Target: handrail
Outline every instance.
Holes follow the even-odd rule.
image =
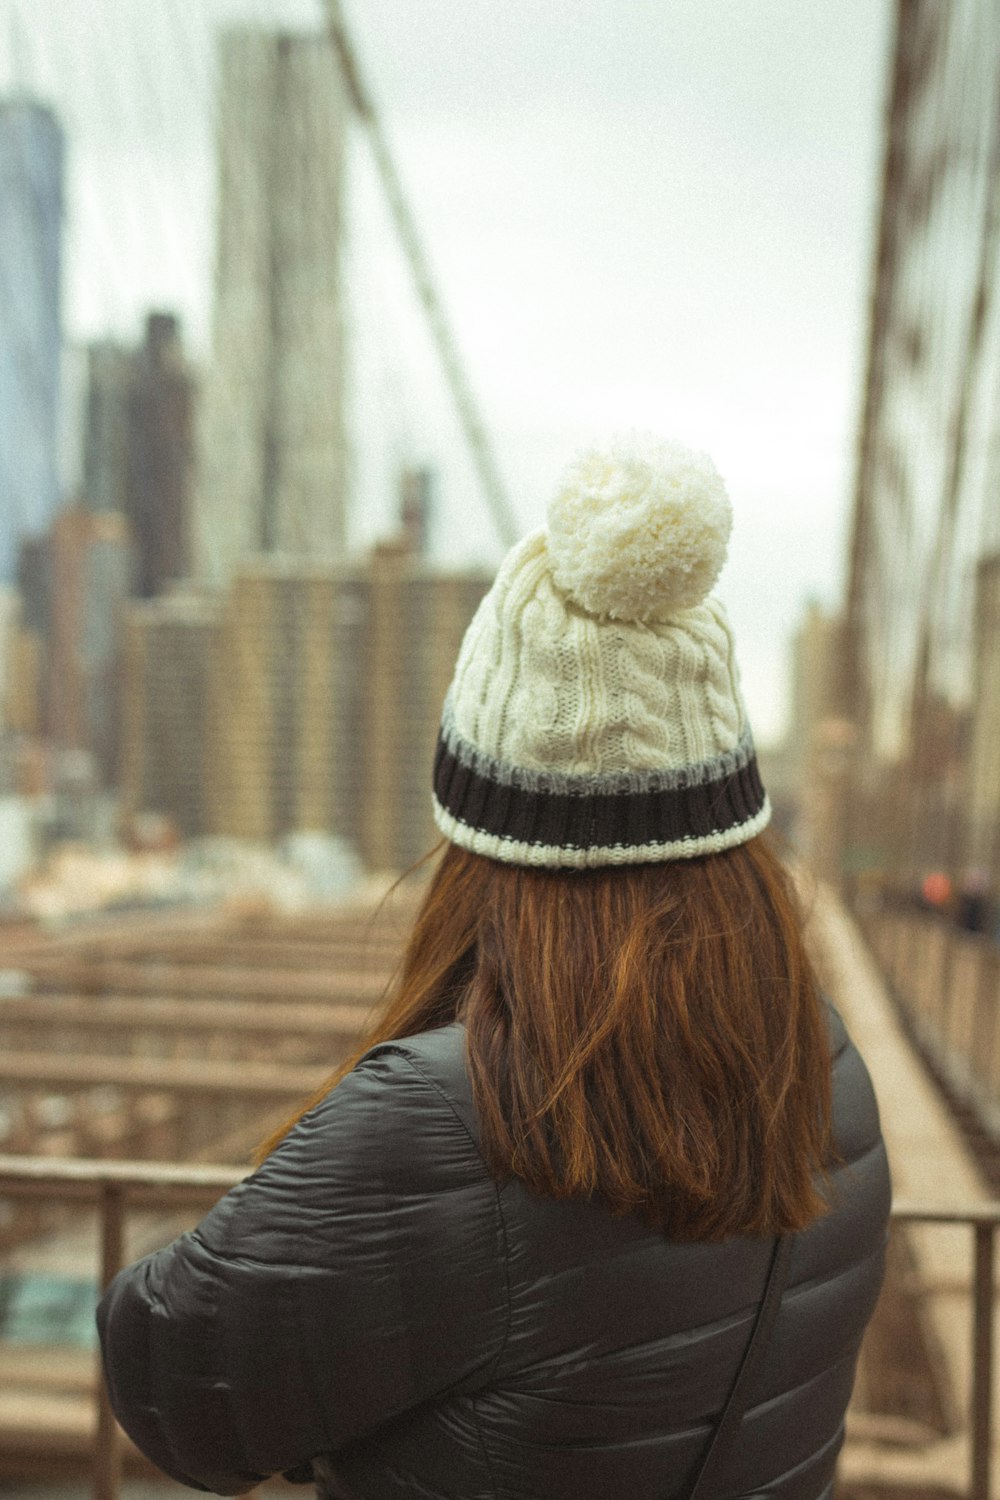
[[[990,1227],[1000,1227],[1000,1200],[989,1200],[962,1206],[939,1205],[933,1206],[901,1199],[893,1201],[891,1215],[894,1222],[923,1222]],[[0,1177],[4,1159],[0,1155]]]
[[[100,1221],[100,1284],[104,1290],[123,1264],[125,1216],[131,1208],[207,1207],[244,1177],[246,1169],[233,1165],[190,1165],[164,1162],[53,1158],[0,1154],[0,1198],[53,1199],[97,1207]],[[973,1305],[969,1500],[990,1500],[991,1445],[990,1438],[993,1391],[993,1306],[996,1232],[1000,1225],[1000,1200],[964,1205],[935,1205],[903,1200],[892,1204],[893,1222],[969,1226],[974,1238]],[[93,1500],[117,1500],[122,1468],[121,1433],[112,1415],[103,1378],[98,1389],[98,1417],[92,1476]]]
[[[857,911],[858,922],[906,1026],[947,1086],[993,1136],[1000,1133],[1000,1053],[997,1030],[1000,1013],[1000,945],[984,934],[964,931],[940,914],[890,907]]]
[[[79,1159],[0,1155],[0,1196],[81,1202],[98,1206],[100,1230],[100,1289],[105,1291],[124,1262],[124,1227],[127,1208],[208,1207],[246,1175],[240,1167],[159,1162]],[[112,1412],[106,1384],[99,1369],[92,1489],[93,1500],[117,1500],[122,1474],[121,1432]]]
[[[214,1189],[217,1195],[231,1188],[246,1175],[246,1167],[214,1164],[182,1164],[158,1161],[70,1158],[50,1158],[41,1156],[0,1154],[0,1191],[4,1195],[24,1198],[47,1197],[55,1190],[64,1197],[97,1202],[104,1187],[114,1186],[135,1196],[140,1203],[145,1192],[157,1193],[157,1206],[163,1202],[163,1194],[169,1195],[171,1202],[198,1204]]]

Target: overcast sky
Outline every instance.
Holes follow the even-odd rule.
[[[760,740],[773,739],[783,723],[789,633],[807,596],[839,597],[861,376],[891,7],[885,0],[397,0],[345,0],[346,17],[384,122],[520,521],[537,524],[561,465],[583,440],[623,427],[650,428],[711,452],[728,483],[737,521],[721,592],[734,615],[747,697]],[[212,244],[213,29],[222,20],[253,17],[305,27],[321,18],[316,0],[0,0],[0,89],[18,80],[56,102],[71,134],[67,327],[75,340],[110,331],[133,336],[150,304],[178,307],[199,355],[209,347]],[[433,460],[444,478],[435,542],[442,557],[499,556],[441,390],[359,145],[352,152],[352,235],[347,257],[349,310],[360,387],[357,538],[369,536],[386,522],[377,477],[389,464],[368,451],[383,432],[385,454]]]

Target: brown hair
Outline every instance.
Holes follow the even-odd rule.
[[[518,868],[447,846],[432,878],[383,1010],[359,1049],[307,1103],[308,1109],[345,1075],[369,1046],[447,1024],[461,1012],[485,1159],[497,1179],[521,1178],[532,1191],[558,1198],[601,1197],[615,1213],[636,1212],[677,1239],[717,1240],[735,1234],[770,1234],[803,1228],[827,1207],[820,1189],[830,1154],[830,1061],[826,1025],[790,879],[767,838],[758,837],[730,851],[687,861],[578,872]],[[282,1138],[291,1121],[262,1146],[261,1157]]]

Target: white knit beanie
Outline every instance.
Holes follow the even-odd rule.
[[[709,457],[654,438],[632,436],[584,453],[570,466],[548,511],[548,527],[529,534],[508,554],[466,633],[444,709],[434,769],[434,818],[446,838],[480,855],[523,866],[586,868],[689,858],[727,849],[754,837],[770,820],[770,807],[760,781],[725,610],[709,593],[725,560],[732,511],[721,479]]]

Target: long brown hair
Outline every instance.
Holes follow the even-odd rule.
[[[830,1060],[826,1026],[789,876],[766,836],[731,850],[691,860],[579,872],[519,869],[447,845],[425,895],[385,1007],[359,1049],[305,1105],[307,1110],[345,1075],[369,1046],[447,1024],[461,1015],[485,1159],[498,1180],[520,1177],[534,1192],[558,1198],[602,1198],[614,1213],[636,1212],[677,1239],[713,1240],[736,1234],[769,1234],[803,1228],[825,1209],[822,1181],[830,1153]],[[284,1136],[290,1121],[261,1148],[262,1157]]]

